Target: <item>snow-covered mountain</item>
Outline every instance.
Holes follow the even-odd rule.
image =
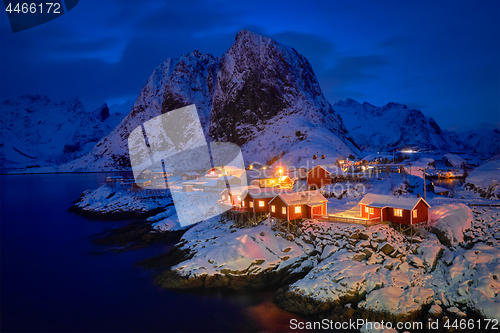
[[[265,162],[285,153],[284,159],[294,164],[303,163],[312,159],[312,154],[324,154],[333,159],[338,155],[347,156],[359,151],[340,118],[323,95],[309,62],[292,48],[265,37],[242,29],[237,35],[235,42],[221,58],[196,51],[174,59],[168,59],[157,67],[140,93],[132,110],[115,129],[95,146],[90,153],[74,161],[61,166],[60,171],[92,171],[128,168],[128,154],[127,139],[132,130],[146,121],[174,109],[191,104],[196,105],[207,140],[236,143],[241,146],[246,162]]]
[[[473,152],[479,153],[487,155],[494,155],[500,153],[500,129],[483,129],[481,130],[474,130],[463,132],[457,133],[457,134],[465,146],[468,151]]]
[[[423,148],[447,151],[452,150],[463,150],[463,144],[455,133],[441,129],[437,123],[431,118],[426,117],[420,110],[408,109],[406,105],[397,103],[389,103],[381,107],[374,106],[366,102],[362,104],[352,99],[347,99],[344,101],[340,101],[334,104],[333,108],[340,114],[347,128],[355,140],[362,149],[366,151],[370,151],[385,150],[405,146],[414,146]]]
[[[106,104],[91,112],[87,112],[79,99],[75,98],[66,101],[58,102],[51,100],[46,96],[28,94],[3,100],[0,104],[0,167],[3,168],[66,163],[90,151],[97,141],[110,132],[117,122],[117,115],[110,116],[109,110]]]

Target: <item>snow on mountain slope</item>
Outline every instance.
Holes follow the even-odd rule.
[[[64,163],[83,155],[89,151],[97,141],[110,132],[117,122],[115,115],[110,116],[108,108],[106,104],[90,113],[86,111],[78,98],[74,98],[67,101],[57,102],[51,100],[46,96],[28,94],[19,97],[6,99],[0,103],[0,154],[0,164],[2,168]]]
[[[475,152],[488,155],[494,155],[500,153],[500,129],[483,129],[479,130],[473,130],[464,132],[456,133],[465,145],[468,151]]]
[[[419,110],[408,109],[406,105],[395,103],[389,103],[382,107],[377,107],[365,102],[362,104],[352,99],[345,99],[347,100],[337,102],[333,107],[339,113],[355,141],[360,145],[363,150],[370,151],[374,151],[401,147],[404,146],[415,146],[421,148],[427,148],[441,150],[459,150],[463,149],[463,145],[455,133],[444,130],[443,131],[432,118],[428,118]]]
[[[160,115],[165,112],[195,103],[203,128],[208,128],[211,105],[211,94],[213,90],[215,78],[215,71],[218,66],[219,60],[210,55],[202,54],[197,50],[189,54],[173,59],[168,59],[155,69],[140,93],[131,111],[113,131],[105,137],[92,149],[90,153],[76,160],[61,166],[59,170],[64,172],[85,171],[104,171],[130,169],[127,140],[130,133],[137,127],[147,121]]]
[[[242,150],[247,162],[265,162],[285,153],[284,161],[296,165],[312,158],[312,154],[324,154],[335,157],[339,155],[347,156],[358,151],[352,141],[341,119],[325,98],[309,62],[292,48],[279,43],[267,37],[258,35],[242,29],[238,34],[235,42],[222,58],[220,70],[217,77],[217,84],[211,116],[210,135],[215,140],[232,142],[242,145]]]
[[[232,142],[241,145],[246,162],[265,162],[280,154],[294,151],[290,159],[295,161],[320,153],[348,155],[359,152],[338,114],[333,109],[322,93],[313,71],[307,60],[293,49],[266,37],[242,29],[237,35],[234,43],[221,59],[197,51],[174,59],[168,59],[156,68],[141,92],[132,110],[114,130],[94,147],[90,153],[61,167],[59,171],[91,171],[125,169],[129,167],[127,139],[132,130],[146,121],[169,111],[192,104],[196,105],[202,126],[208,141]],[[319,136],[325,144],[311,143],[308,151],[305,143]]]

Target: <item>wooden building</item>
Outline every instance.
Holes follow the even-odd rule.
[[[231,186],[241,186],[242,184],[242,182],[240,178],[233,176],[223,176],[217,179],[217,186],[220,187],[225,187],[229,184]]]
[[[181,175],[181,179],[182,181],[193,180],[198,180],[200,175],[198,173],[194,172],[186,172],[182,174]]]
[[[221,198],[220,203],[229,204],[227,205],[238,206],[238,207],[241,205],[243,192],[245,191],[246,187],[241,187],[231,186],[231,188],[229,189],[224,189],[221,193]]]
[[[302,192],[285,192],[281,193],[269,201],[269,209],[271,216],[283,220],[291,221],[292,220],[308,218],[314,218],[315,216],[324,215],[327,213],[327,199],[322,194],[317,191],[304,191]]]
[[[324,186],[332,184],[332,178],[344,173],[337,166],[317,165],[307,173],[307,189],[312,190],[318,189]]]
[[[397,198],[393,196],[372,194],[367,194],[359,203],[361,210],[361,217],[369,219],[380,217],[382,222],[389,222],[407,225],[412,225],[428,221],[429,217],[429,208],[431,207],[423,198],[419,197],[403,198],[401,197]]]
[[[276,188],[266,188],[264,189],[258,188],[256,189],[249,189],[245,191],[242,195],[241,208],[248,212],[258,213],[265,212],[270,212],[269,206],[269,202],[278,195],[284,191]]]
[[[207,171],[205,177],[208,178],[218,178],[222,176],[230,176],[241,177],[245,170],[234,166],[218,166],[220,167],[215,167],[208,170]]]

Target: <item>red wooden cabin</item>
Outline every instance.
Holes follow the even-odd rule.
[[[263,212],[269,212],[269,202],[278,195],[284,191],[276,188],[258,188],[256,189],[249,189],[242,194],[241,207],[247,211],[256,213]]]
[[[328,185],[332,183],[332,178],[338,175],[343,172],[336,166],[327,166],[317,165],[307,173],[307,188],[311,190],[318,189],[324,186]]]
[[[429,208],[431,207],[423,198],[419,197],[403,198],[401,197],[397,198],[393,196],[372,194],[367,194],[358,204],[361,208],[361,217],[369,219],[379,217],[384,221],[408,225],[416,224],[428,221],[429,215]]]
[[[269,202],[271,216],[277,218],[289,221],[297,219],[309,218],[313,218],[318,215],[325,215],[327,211],[327,199],[322,194],[317,191],[305,191],[301,192],[285,192],[278,195]]]

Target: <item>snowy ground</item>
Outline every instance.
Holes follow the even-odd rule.
[[[453,235],[451,245],[445,247],[434,234],[425,232],[412,240],[386,225],[368,227],[352,224],[320,222],[313,220],[306,221],[291,235],[284,235],[272,227],[273,220],[266,220],[260,226],[240,229],[233,226],[231,221],[220,222],[216,219],[207,220],[190,229],[183,237],[182,248],[190,251],[193,257],[171,268],[183,277],[220,276],[234,277],[264,275],[271,271],[308,272],[305,276],[289,286],[284,297],[278,297],[277,303],[286,310],[300,312],[305,315],[318,315],[339,303],[374,312],[388,313],[403,318],[426,314],[423,310],[430,308],[429,316],[451,313],[465,318],[469,309],[476,310],[485,317],[500,319],[500,247],[500,208],[480,207],[471,209],[459,199],[436,197],[429,200],[433,206],[431,214],[434,225],[443,224],[443,230]],[[358,199],[347,196],[341,200],[332,197],[329,202],[343,202],[332,206],[331,210],[354,206]],[[318,305],[311,308],[303,305],[306,300]]]
[[[85,191],[80,201],[76,203],[74,207],[80,210],[84,213],[108,215],[115,214],[142,214],[161,209],[165,209],[172,204],[172,200],[169,194],[168,190],[133,190],[130,185],[123,185],[121,184],[107,183],[94,190],[89,190]]]
[[[490,243],[490,245],[476,239],[462,242],[462,246],[447,248],[441,244],[435,235],[430,232],[413,244],[394,230],[386,226],[374,226],[367,228],[353,225],[310,222],[306,222],[305,236],[315,240],[315,249],[321,252],[320,261],[306,276],[289,287],[288,297],[299,296],[332,306],[339,303],[346,303],[361,297],[357,307],[373,311],[408,316],[421,310],[424,304],[434,305],[434,311],[443,307],[453,312],[455,307],[464,316],[468,309],[477,309],[484,317],[500,319],[500,285],[498,278],[500,271],[500,249],[495,241],[499,235],[499,209],[482,209],[482,214],[475,214],[471,230],[481,230],[482,240]],[[446,223],[459,231],[467,217],[462,217],[462,209],[455,209],[456,217]],[[285,309],[298,305],[285,303]],[[480,228],[488,229],[487,233]],[[450,212],[445,219],[450,217]],[[470,248],[477,241],[474,247]]]
[[[231,221],[226,222],[215,219],[209,219],[197,225],[186,232],[181,240],[183,250],[187,248],[194,257],[171,268],[182,276],[192,276],[225,274],[234,275],[248,275],[257,274],[270,269],[278,270],[293,264],[300,270],[300,265],[313,265],[310,261],[303,263],[314,248],[300,239],[293,241],[286,240],[279,234],[273,231],[271,227],[271,220],[266,220],[263,224],[256,227],[240,229],[234,228]]]
[[[493,200],[500,200],[500,159],[497,159],[484,164],[471,172],[466,179],[464,188],[460,194],[466,197],[477,196]]]

